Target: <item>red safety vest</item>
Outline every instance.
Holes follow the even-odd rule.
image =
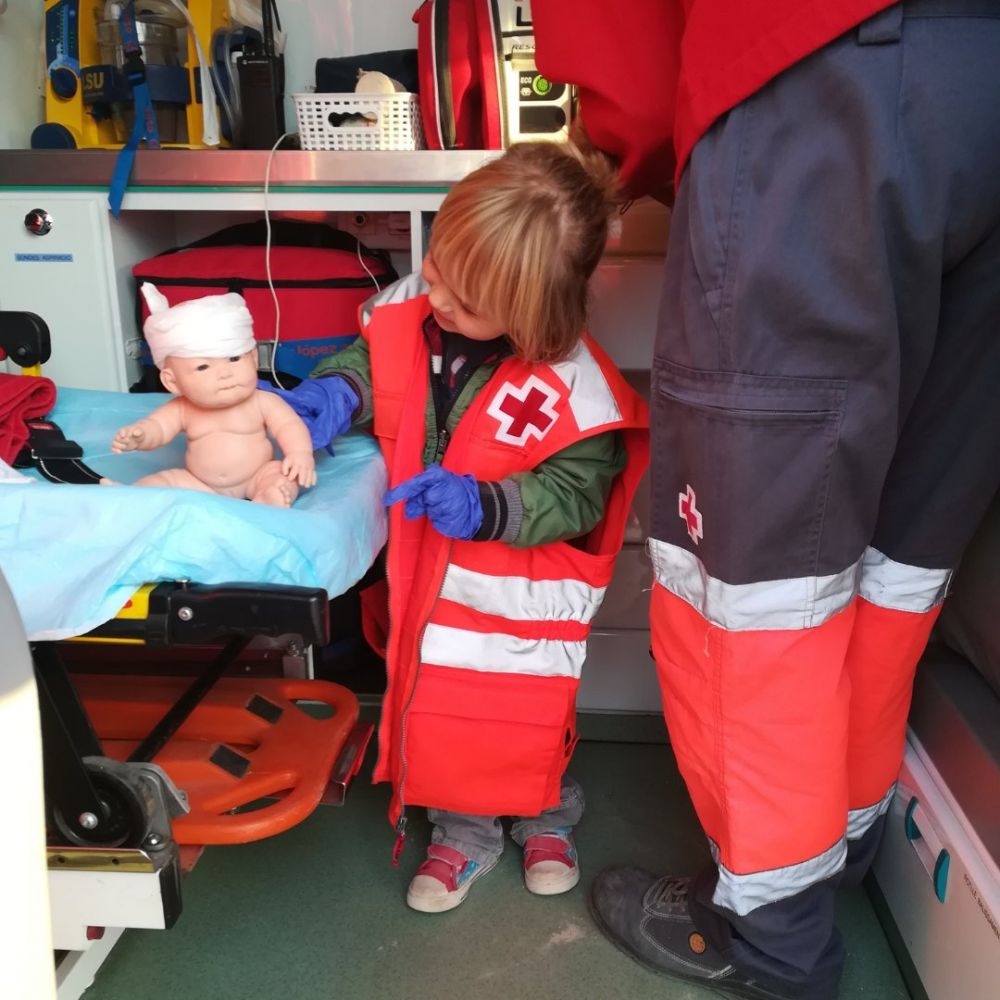
[[[374,780],[394,782],[390,819],[395,822],[406,805],[422,805],[472,814],[533,816],[558,803],[561,777],[575,745],[575,701],[590,622],[601,603],[621,543],[632,498],[648,460],[647,407],[594,341],[587,335],[569,360],[555,364],[529,364],[515,358],[504,360],[458,422],[441,464],[447,469],[491,482],[535,468],[552,455],[591,435],[613,430],[622,432],[629,460],[608,496],[603,519],[578,547],[562,541],[521,549],[502,542],[455,541],[436,532],[427,519],[405,520],[401,503],[390,509],[388,681],[379,736],[380,752]],[[418,274],[383,291],[362,314],[362,331],[370,346],[375,430],[394,486],[422,471],[430,358],[422,326],[431,309]]]

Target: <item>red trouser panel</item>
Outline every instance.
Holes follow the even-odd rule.
[[[939,604],[928,612],[918,613],[882,608],[859,597],[856,601],[857,612],[846,659],[846,670],[851,686],[847,764],[850,809],[862,809],[879,802],[897,778],[902,758],[915,669],[941,608]]]
[[[653,587],[651,606],[652,643],[663,694],[664,710],[678,764],[706,833],[719,847],[721,864],[736,874],[768,871],[808,860],[831,848],[844,835],[848,806],[846,760],[850,688],[843,666],[855,617],[854,604],[817,627],[802,630],[730,631],[712,625],[691,606],[658,584]]]

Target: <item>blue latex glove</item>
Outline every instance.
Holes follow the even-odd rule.
[[[461,475],[445,470],[439,464],[432,464],[422,472],[387,492],[384,501],[387,507],[405,499],[404,514],[411,519],[427,516],[435,528],[445,536],[458,539],[471,539],[482,525],[483,513],[476,479],[470,475]]]
[[[315,379],[307,379],[291,390],[282,390],[263,380],[257,382],[259,389],[271,392],[283,398],[301,418],[308,428],[314,449],[325,448],[332,455],[332,440],[350,430],[352,417],[360,401],[355,391],[344,378],[334,376]]]

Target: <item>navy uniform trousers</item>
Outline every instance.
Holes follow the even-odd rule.
[[[915,0],[887,9],[774,79],[715,124],[696,145],[679,187],[673,218],[653,373],[653,643],[672,743],[716,862],[696,880],[691,906],[698,929],[738,967],[783,995],[820,1000],[836,996],[844,950],[834,924],[833,891],[864,876],[876,847],[900,765],[913,673],[960,555],[1000,486],[1000,0]]]

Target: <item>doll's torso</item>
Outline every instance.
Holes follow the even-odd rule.
[[[249,398],[224,409],[203,409],[182,398],[177,400],[182,407],[182,426],[189,442],[184,461],[189,472],[208,486],[225,492],[248,483],[262,467],[274,457],[273,447],[266,434],[264,419],[257,401],[260,391],[255,391]]]

